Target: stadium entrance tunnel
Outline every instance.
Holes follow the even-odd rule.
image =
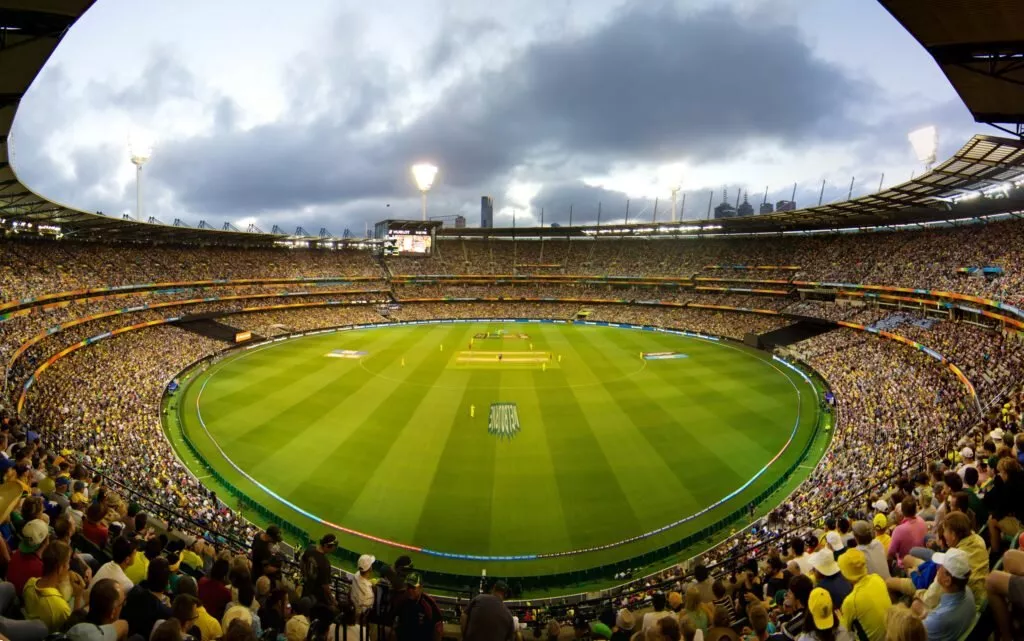
[[[477,584],[481,572],[510,579],[526,595],[608,587],[618,575],[639,576],[698,554],[748,526],[780,502],[807,476],[829,445],[831,418],[820,401],[826,385],[813,371],[727,339],[678,330],[607,323],[519,319],[459,319],[357,326],[299,333],[240,348],[190,366],[178,376],[176,390],[165,395],[165,430],[183,462],[208,486],[259,526],[278,524],[293,543],[304,545],[331,531],[342,541],[337,561],[350,569],[363,552],[388,560],[408,553],[435,588],[459,591]],[[516,338],[481,341],[472,336],[515,327]],[[459,359],[476,350],[489,357],[467,365]],[[498,360],[493,354],[532,355]]]

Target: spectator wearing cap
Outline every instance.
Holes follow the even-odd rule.
[[[277,545],[282,542],[282,535],[280,529],[277,525],[272,525],[265,531],[261,531],[254,536],[251,545],[251,555],[253,567],[257,573],[262,573],[265,563],[270,560],[275,553]]]
[[[196,598],[198,604],[196,607],[194,625],[200,631],[201,641],[213,641],[222,637],[223,632],[219,621],[208,613],[205,607],[198,598],[198,587],[196,581],[193,577],[185,575],[181,577],[178,582],[176,591],[178,595],[188,595]]]
[[[357,618],[372,608],[374,603],[374,593],[371,578],[373,565],[377,559],[371,555],[365,554],[360,556],[357,562],[357,573],[352,576],[350,595],[351,601],[356,610]]]
[[[127,638],[128,633],[128,623],[119,617],[124,603],[124,593],[120,584],[112,579],[104,579],[92,585],[89,594],[89,606],[85,621],[72,626],[68,631],[67,636],[70,641],[116,641]]]
[[[975,612],[975,601],[972,591],[967,588],[971,573],[971,564],[967,554],[956,548],[952,548],[943,553],[936,553],[931,559],[938,567],[935,581],[943,589],[939,605],[925,615],[924,622],[929,641],[956,641],[973,623]],[[914,610],[920,609],[920,601],[915,601]]]
[[[610,641],[613,633],[611,629],[604,623],[597,621],[590,624],[591,639],[596,641],[598,639],[606,641]],[[514,634],[511,638],[515,638]]]
[[[847,550],[841,534],[837,531],[831,531],[826,534],[825,540],[827,548],[832,551],[835,559],[837,559]]]
[[[511,612],[504,603],[508,588],[504,581],[496,581],[489,594],[485,593],[475,596],[469,603],[463,616],[462,629],[465,641],[510,641],[515,638],[516,630]],[[609,638],[611,634],[610,629],[608,632]]]
[[[54,490],[48,494],[43,493],[46,499],[57,504],[62,513],[70,508],[69,494],[70,492],[70,479],[65,476],[58,476],[54,481]]]
[[[851,638],[835,615],[832,598],[827,590],[819,587],[814,589],[809,596],[808,607],[810,618],[809,625],[805,625],[805,633],[800,637],[800,641],[834,641],[841,640],[845,641]]]
[[[881,542],[875,537],[872,525],[866,521],[858,520],[853,523],[852,531],[856,544],[856,549],[863,553],[867,562],[868,573],[880,575],[884,580],[891,578],[884,548]]]
[[[622,608],[617,612],[615,624],[612,634],[611,641],[628,641],[632,637],[635,626],[635,618],[632,612],[627,608]]]
[[[303,582],[303,596],[312,597],[317,603],[333,607],[336,603],[332,588],[332,580],[331,567],[327,555],[335,551],[338,545],[337,537],[333,534],[327,534],[321,538],[316,546],[310,545],[302,555],[301,562]]]
[[[974,450],[970,446],[965,446],[960,450],[961,464],[957,469],[956,472],[963,480],[965,472],[968,468],[972,468],[976,469],[975,456]]]
[[[888,519],[885,513],[880,513],[875,514],[872,523],[874,532],[874,536],[882,545],[884,550],[888,555],[888,551],[891,541],[891,536],[888,530]]]
[[[34,519],[24,525],[21,532],[21,541],[17,549],[11,556],[7,571],[7,580],[13,584],[17,593],[21,594],[27,581],[32,578],[40,578],[43,574],[43,564],[41,556],[49,535],[49,530],[47,524],[41,520]]]
[[[678,592],[673,590],[668,593],[667,598],[667,608],[675,614],[679,614],[683,607],[683,600],[682,595]]]
[[[928,527],[925,521],[917,515],[917,505],[913,497],[906,497],[900,505],[903,518],[900,524],[894,529],[887,555],[887,559],[896,559],[898,563],[902,563],[902,559],[915,547],[923,547]]]
[[[134,584],[125,573],[125,569],[131,564],[134,546],[130,540],[124,537],[117,537],[112,544],[111,560],[101,566],[94,575],[90,586],[90,590],[100,581],[108,579],[112,580],[121,586],[122,592],[126,593],[131,590]]]
[[[850,631],[860,627],[870,641],[885,641],[885,616],[892,603],[885,582],[878,574],[868,574],[866,558],[862,551],[855,549],[849,551],[840,558],[838,563],[843,575],[852,585],[852,592],[842,601],[841,612],[842,625]]]
[[[980,603],[984,596],[985,581],[989,568],[989,556],[983,538],[973,530],[969,517],[961,512],[951,512],[940,526],[942,542],[946,549],[957,549],[966,555],[971,569],[968,584],[976,603]],[[910,556],[904,559],[904,566],[908,571],[917,568],[923,561],[934,561],[935,552],[926,548],[915,548]],[[888,582],[892,590],[911,595],[915,593],[910,579],[893,579]],[[939,597],[938,588],[934,583],[930,586],[928,595],[924,600],[926,604],[933,606]]]
[[[169,600],[165,593],[169,579],[170,571],[168,562],[161,555],[150,561],[147,567],[147,574],[145,579],[133,587],[126,597],[124,607],[122,611],[123,617],[128,623],[130,635],[138,634],[148,638],[158,620],[171,618],[173,613],[169,605]]]
[[[848,580],[842,574],[832,552],[828,547],[824,547],[815,553],[812,563],[817,586],[829,592],[832,602],[841,603],[850,594],[852,587]]]
[[[397,641],[440,641],[443,634],[443,617],[435,601],[423,591],[421,578],[418,572],[409,572],[405,578],[405,597],[396,608],[394,632]]]

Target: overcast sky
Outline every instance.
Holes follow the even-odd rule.
[[[940,130],[940,159],[983,128],[976,125],[930,57],[877,3],[865,0],[507,0],[501,3],[476,0],[294,0],[287,2],[260,0],[100,0],[72,29],[22,102],[14,126],[13,161],[19,176],[35,191],[72,207],[118,215],[135,210],[134,172],[126,144],[131,130],[150,131],[155,143],[144,181],[144,215],[171,222],[274,226],[362,234],[365,224],[384,218],[419,218],[419,201],[408,166],[425,159],[441,167],[429,204],[430,215],[464,214],[477,226],[480,195],[493,195],[499,211],[495,224],[529,224],[545,211],[545,223],[566,221],[572,203],[574,222],[595,219],[601,202],[603,220],[623,219],[630,198],[630,218],[650,220],[658,201],[658,220],[668,219],[671,184],[682,181],[687,219],[705,217],[710,196],[749,190],[752,203],[789,197],[795,181],[798,205],[815,204],[824,178],[826,202],[846,198],[852,176],[856,195],[903,181],[920,169],[905,135],[914,128],[933,123]]]

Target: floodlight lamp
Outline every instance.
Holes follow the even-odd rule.
[[[151,158],[153,150],[153,144],[152,139],[147,133],[137,130],[131,133],[129,137],[129,150],[131,161],[135,164],[140,166],[146,162]]]
[[[934,126],[926,126],[911,132],[908,136],[910,142],[919,161],[926,164],[930,164],[934,162],[936,158],[938,140],[937,131]]]
[[[431,188],[438,172],[438,167],[429,163],[419,163],[412,166],[411,170],[415,181],[419,190],[425,192]]]

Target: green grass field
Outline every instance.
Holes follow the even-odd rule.
[[[796,460],[811,437],[818,410],[816,391],[794,373],[747,347],[646,331],[603,327],[495,322],[387,327],[309,336],[236,353],[187,381],[177,413],[182,428],[210,464],[245,493],[315,537],[331,529],[310,516],[389,540],[441,552],[487,556],[530,555],[572,551],[619,542],[691,516],[740,488],[786,448],[765,473],[725,505],[654,536],[612,548],[550,559],[519,561],[450,559],[421,553],[412,554],[419,567],[461,574],[523,575],[565,572],[632,557],[685,537],[743,505],[777,479]],[[343,547],[390,560],[402,552],[388,544],[338,532]],[[687,358],[644,361],[641,352],[679,352]],[[328,357],[334,349],[366,352],[359,358]],[[504,329],[505,338],[478,338]],[[199,476],[207,472],[183,455]],[[264,488],[232,468],[226,457]],[[492,404],[502,404],[490,421]],[[798,421],[797,436],[786,446]]]

